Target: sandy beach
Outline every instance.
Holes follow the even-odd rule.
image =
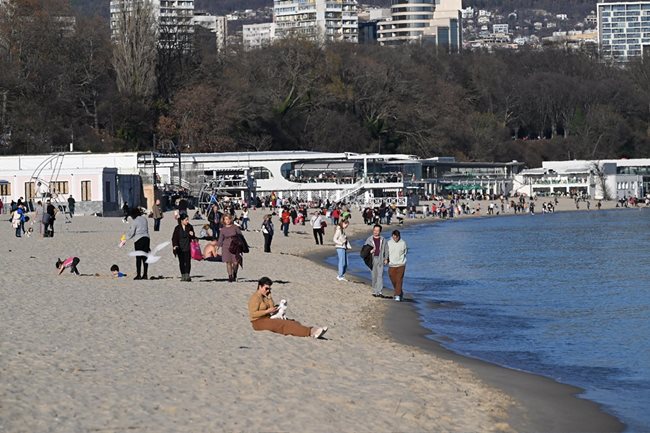
[[[271,254],[262,253],[263,236],[257,230],[245,234],[252,250],[245,258],[238,283],[228,283],[224,264],[192,261],[192,283],[180,282],[179,268],[169,246],[161,252],[162,260],[150,266],[149,275],[160,279],[143,281],[110,278],[109,265],[118,264],[123,272],[134,275],[136,261],[127,255],[133,244],[118,249],[120,235],[128,229],[120,218],[75,217],[69,225],[57,220],[55,238],[16,238],[9,222],[0,233],[2,245],[0,367],[0,432],[130,431],[163,432],[238,431],[458,431],[619,431],[623,427],[592,404],[569,396],[577,390],[550,381],[473,361],[446,352],[424,338],[410,305],[372,298],[364,281],[337,282],[336,273],[317,259],[324,254],[334,254],[331,226],[326,229],[325,246],[314,246],[310,226],[292,226],[286,239],[276,228]],[[288,316],[308,325],[329,325],[325,339],[298,338],[251,330],[245,303],[263,274],[274,279],[273,298],[289,300]],[[79,256],[81,276],[55,274],[56,257]],[[175,222],[167,212],[160,232],[150,231],[152,246],[170,239]],[[366,237],[368,229],[354,211],[350,234]],[[251,228],[258,229],[264,210],[251,211]],[[554,406],[535,406],[557,400],[565,412],[554,412]],[[556,210],[575,208],[569,199]],[[570,423],[553,423],[553,417],[574,421]],[[198,228],[202,221],[191,221]]]

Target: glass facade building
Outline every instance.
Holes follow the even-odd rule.
[[[462,5],[460,0],[391,0],[391,17],[378,23],[378,32],[377,40],[381,46],[402,45],[406,43],[418,43],[426,45],[432,44],[445,49],[450,52],[459,52],[462,47],[462,33],[460,17],[460,12]]]

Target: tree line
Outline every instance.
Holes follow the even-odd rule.
[[[533,166],[550,159],[646,157],[650,154],[650,64],[639,62],[620,69],[582,53],[557,50],[506,52],[468,52],[453,56],[431,47],[407,46],[396,49],[367,45],[339,44],[320,46],[301,39],[284,40],[267,48],[247,52],[237,46],[217,53],[212,35],[197,31],[193,50],[169,50],[153,45],[139,54],[153,63],[144,86],[136,63],[129,64],[111,40],[107,22],[78,16],[73,31],[64,28],[59,17],[64,6],[54,1],[14,0],[0,12],[0,149],[4,154],[48,152],[74,144],[75,150],[108,151],[180,149],[185,152],[297,150],[403,153],[424,157],[453,156],[463,160],[521,160]]]

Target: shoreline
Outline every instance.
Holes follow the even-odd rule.
[[[397,305],[393,303],[383,317],[384,331],[389,337],[402,344],[417,347],[438,357],[451,361],[469,369],[488,385],[493,386],[503,391],[517,402],[508,412],[508,422],[517,431],[572,432],[623,432],[627,426],[612,414],[607,413],[599,403],[578,397],[585,389],[561,383],[547,377],[502,366],[478,359],[459,354],[428,338],[433,332],[421,326],[419,315],[415,308],[416,300],[413,304],[409,303]]]
[[[381,326],[378,331],[384,337],[404,346],[417,348],[438,358],[450,361],[473,372],[482,381],[487,385],[502,391],[517,403],[509,407],[507,423],[516,431],[573,432],[624,432],[627,427],[625,423],[614,415],[607,412],[602,405],[594,401],[579,397],[585,390],[577,386],[562,383],[545,376],[499,365],[483,360],[460,354],[427,337],[435,332],[422,326],[420,316],[416,308],[418,301],[406,298],[405,302],[397,303],[387,299],[388,304],[382,312],[377,312]],[[405,219],[403,225],[393,224],[385,227],[395,228],[435,224],[450,221],[460,221],[470,218],[532,216],[525,213],[521,214],[487,215],[468,215],[458,218],[444,220],[428,218]],[[330,269],[336,268],[327,263],[325,259],[333,257],[333,251],[312,250],[306,254],[305,258]],[[352,240],[363,240],[367,234],[355,229],[349,236]],[[370,283],[368,277],[354,275],[355,279],[369,287]],[[592,212],[585,209],[561,209],[556,212]],[[634,208],[604,208],[602,211],[617,209],[632,209]]]

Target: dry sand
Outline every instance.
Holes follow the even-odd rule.
[[[499,388],[485,383],[470,369],[453,360],[388,338],[383,331],[385,311],[394,303],[369,297],[369,289],[363,282],[338,282],[334,271],[304,257],[318,249],[333,253],[332,226],[326,230],[326,246],[314,246],[310,226],[292,226],[288,239],[276,231],[271,254],[262,253],[262,234],[255,230],[246,234],[252,251],[246,255],[239,283],[227,283],[224,264],[192,261],[192,283],[180,283],[178,266],[169,246],[161,252],[162,259],[150,267],[149,276],[162,276],[162,280],[132,281],[136,260],[127,256],[134,244],[118,248],[120,235],[128,229],[119,218],[75,217],[69,225],[57,220],[55,238],[16,238],[8,222],[0,232],[0,327],[0,431],[7,432],[139,432],[290,431],[310,432],[445,431],[469,432],[512,431],[509,414],[516,401]],[[308,325],[329,325],[325,339],[286,337],[267,332],[252,331],[245,307],[259,277],[265,275],[275,280],[273,298],[289,300],[288,316]],[[79,256],[79,278],[67,272],[57,277],[54,263],[57,257]],[[160,232],[151,232],[152,246],[170,239],[174,221],[167,213]],[[127,279],[110,279],[109,266],[114,263],[130,275]],[[351,232],[364,235],[368,228],[359,224],[360,216],[355,211]],[[258,229],[264,211],[251,211],[251,228]]]

